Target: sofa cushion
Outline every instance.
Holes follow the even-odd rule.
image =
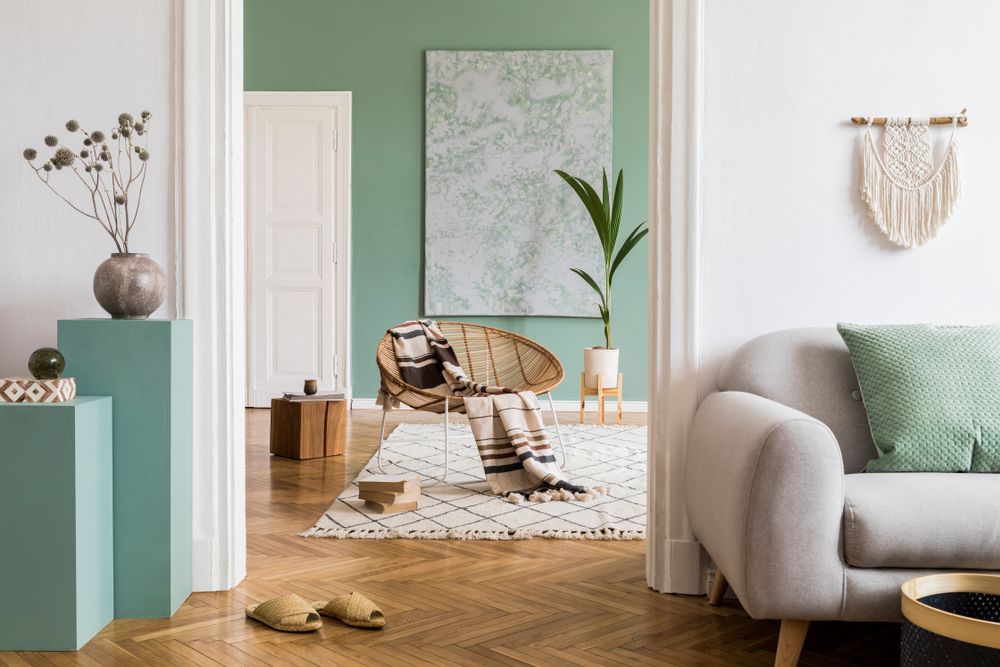
[[[1000,569],[1000,474],[948,473],[859,473],[845,476],[844,555],[848,564],[857,567]]]
[[[887,325],[865,326],[841,323],[837,327],[850,351],[879,457],[868,464],[868,472],[1000,472],[1000,325],[981,326]]]

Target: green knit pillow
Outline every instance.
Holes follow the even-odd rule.
[[[964,327],[921,325],[865,326],[841,323],[837,327],[850,352],[879,458],[868,463],[867,472],[1000,472],[1000,326]]]

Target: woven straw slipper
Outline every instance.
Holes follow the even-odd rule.
[[[385,617],[382,611],[370,600],[362,594],[354,592],[348,594],[337,596],[327,602],[313,602],[313,608],[323,615],[335,618],[350,626],[365,628],[381,628],[385,626]]]
[[[273,599],[259,604],[246,606],[245,612],[248,618],[261,622],[276,630],[284,632],[305,632],[319,630],[322,626],[322,620],[314,608],[310,607],[308,603],[295,594]]]

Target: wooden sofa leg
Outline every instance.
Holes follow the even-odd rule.
[[[788,619],[782,619],[780,628],[776,658],[774,663],[775,667],[795,667],[798,663],[809,625],[809,621]]]
[[[728,589],[728,584],[722,572],[716,569],[713,585],[708,597],[708,604],[714,606],[720,605]]]

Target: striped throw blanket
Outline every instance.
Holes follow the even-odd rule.
[[[558,466],[546,433],[535,393],[529,391],[517,392],[513,389],[477,383],[464,372],[451,346],[433,320],[406,322],[390,330],[401,379],[411,386],[444,396],[463,396],[470,424],[491,490],[511,502],[561,500],[587,500],[607,492],[604,488],[591,489],[569,483]]]
[[[513,503],[559,500],[589,500],[608,491],[604,488],[591,489],[569,483],[558,465],[546,432],[535,393],[528,391],[481,397],[465,397],[464,401],[469,421],[488,482],[492,491]]]
[[[501,393],[510,393],[510,389],[477,383],[467,376],[461,367],[452,347],[440,330],[436,322],[429,320],[406,322],[390,330],[401,379],[411,386],[445,396],[450,395],[459,396]]]

